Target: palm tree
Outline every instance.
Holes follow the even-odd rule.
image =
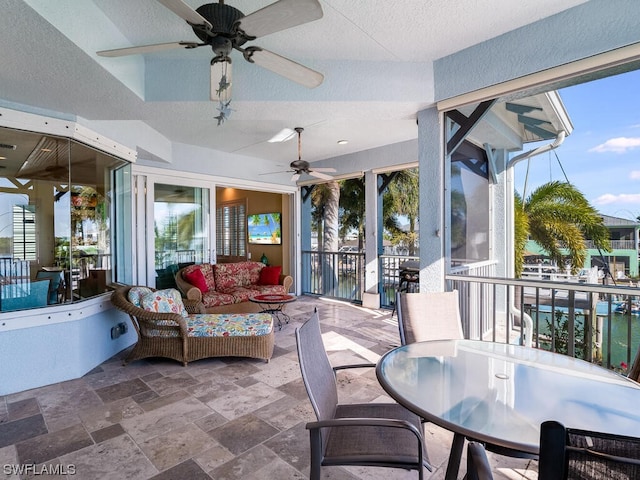
[[[383,209],[383,220],[385,228],[392,233],[395,243],[407,245],[410,257],[416,255],[416,248],[418,241],[418,237],[416,229],[419,212],[419,177],[417,168],[402,170],[398,172],[385,193]],[[409,224],[407,231],[403,231],[398,224],[398,220],[401,215],[406,216]]]
[[[523,269],[525,247],[528,237],[537,242],[557,265],[563,265],[564,259],[563,249],[567,251],[572,273],[576,273],[584,264],[587,249],[584,238],[590,239],[596,248],[610,252],[609,233],[596,209],[592,207],[580,191],[574,186],[567,182],[552,181],[542,185],[535,190],[524,200],[516,192],[514,201],[515,209],[514,219],[515,271],[516,277],[520,277]]]
[[[338,248],[339,212],[340,186],[337,181],[332,181],[322,184],[316,185],[311,194],[312,202],[315,208],[314,215],[314,219],[317,223],[318,243],[318,251],[329,252],[336,252]],[[321,273],[322,277],[323,291],[325,294],[334,295],[334,288],[337,283],[336,273],[333,267],[331,254],[324,254],[322,257]]]

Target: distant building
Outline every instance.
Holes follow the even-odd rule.
[[[628,277],[640,277],[639,265],[640,249],[640,223],[632,220],[604,215],[601,215],[605,226],[609,229],[612,252],[601,252],[595,248],[592,241],[587,238],[587,255],[584,267],[586,269],[595,266],[601,269],[608,268],[614,279],[622,279]],[[529,259],[537,261],[545,259],[545,253],[535,241],[529,240],[526,247]]]

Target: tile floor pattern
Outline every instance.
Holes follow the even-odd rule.
[[[269,363],[251,359],[228,358],[200,360],[185,367],[174,361],[159,359],[133,362],[125,367],[121,365],[122,352],[79,379],[0,397],[0,479],[39,478],[192,480],[209,479],[223,480],[306,479],[309,473],[309,439],[304,424],[315,418],[299,374],[294,329],[309,317],[314,306],[318,306],[325,344],[333,365],[375,360],[398,342],[397,324],[390,311],[364,309],[350,304],[302,296],[298,301],[286,307],[293,321],[277,332],[274,356]],[[341,402],[388,400],[379,386],[373,370],[342,371],[339,378]],[[322,479],[349,480],[369,479],[378,480],[417,479],[417,472],[384,468],[324,467]],[[452,434],[428,423],[424,432],[435,472],[425,472],[428,479],[443,479]],[[490,456],[496,479],[537,479],[536,461]],[[33,470],[22,475],[9,473],[12,465],[29,465]]]

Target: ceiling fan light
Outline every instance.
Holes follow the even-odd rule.
[[[269,142],[267,143],[274,143],[283,142],[289,140],[294,137],[296,133],[293,129],[289,128],[284,128],[279,132],[267,141]]]

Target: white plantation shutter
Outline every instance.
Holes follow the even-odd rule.
[[[216,231],[217,255],[220,257],[239,257],[246,258],[246,201],[233,201],[219,204],[216,211]]]

